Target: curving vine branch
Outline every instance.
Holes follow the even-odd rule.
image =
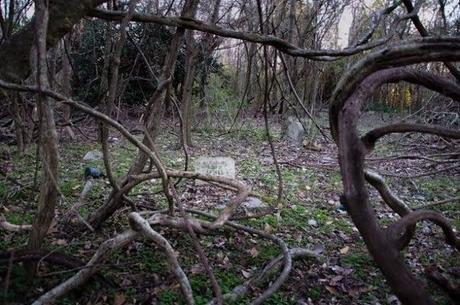
[[[403,228],[405,232],[409,232],[423,213],[413,214],[398,201],[381,182],[383,181],[365,171],[364,160],[378,138],[386,134],[397,131],[405,132],[418,130],[457,137],[458,132],[447,132],[432,128],[409,125],[392,126],[375,130],[361,139],[357,129],[361,107],[382,84],[405,81],[422,86],[458,100],[459,94],[459,86],[451,81],[426,72],[415,71],[409,68],[398,68],[412,64],[435,61],[460,60],[460,38],[442,38],[429,38],[393,45],[370,54],[351,67],[338,83],[331,98],[330,113],[331,131],[339,149],[339,161],[344,189],[344,195],[348,205],[348,212],[362,236],[369,251],[395,293],[404,304],[433,304],[430,294],[414,276],[404,262],[399,252],[402,246],[400,235],[396,240],[389,237],[379,225],[374,211],[370,205],[368,191],[366,185],[366,179],[378,189],[387,204],[392,204],[402,217],[395,228]],[[451,234],[445,222],[436,217],[438,222],[443,224],[446,234]],[[405,243],[411,234],[406,233]],[[453,242],[452,235],[449,235],[449,242]],[[394,229],[399,233],[403,231]]]

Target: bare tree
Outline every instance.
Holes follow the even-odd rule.
[[[58,193],[58,163],[59,159],[58,152],[58,143],[53,111],[50,99],[51,98],[40,92],[49,88],[49,84],[47,66],[46,40],[49,14],[48,12],[49,8],[47,1],[43,0],[37,0],[35,3],[36,14],[35,23],[35,46],[32,50],[31,57],[36,67],[36,81],[39,92],[37,96],[40,122],[40,138],[39,142],[42,166],[42,175],[37,213],[34,219],[28,245],[32,249],[39,249],[50,227],[55,215],[55,209]]]
[[[69,35],[63,39],[62,46],[62,78],[63,76],[62,85],[62,90],[64,94],[68,96],[72,96],[72,69],[69,56],[70,56],[71,49],[70,51]],[[64,105],[63,110],[63,115],[65,130],[68,135],[74,141],[76,137],[71,125],[71,110],[69,106]]]
[[[392,133],[419,132],[460,139],[460,132],[440,127],[415,124],[398,124],[377,128],[361,137],[357,131],[360,109],[383,84],[405,82],[424,87],[459,101],[460,89],[457,82],[429,71],[413,70],[406,66],[442,61],[455,78],[458,71],[452,62],[460,60],[460,39],[456,37],[426,37],[419,39],[402,41],[395,39],[396,31],[391,31],[383,37],[375,38],[374,28],[356,43],[343,50],[321,49],[321,37],[327,34],[320,26],[324,5],[337,2],[315,2],[306,15],[312,20],[303,30],[296,30],[299,41],[302,32],[311,39],[307,45],[294,42],[295,1],[290,2],[288,25],[289,41],[270,34],[270,28],[275,32],[281,21],[280,14],[276,23],[269,18],[276,9],[276,1],[256,1],[256,5],[245,10],[257,13],[258,21],[252,20],[246,30],[224,28],[217,25],[219,5],[216,5],[210,23],[201,22],[194,17],[198,1],[184,1],[179,18],[134,12],[136,1],[131,1],[127,12],[97,9],[90,10],[103,1],[69,1],[67,6],[60,1],[37,0],[33,32],[30,25],[11,37],[0,51],[6,57],[0,59],[0,77],[9,81],[0,80],[0,88],[36,94],[40,120],[40,147],[43,170],[37,214],[31,229],[29,249],[39,248],[52,222],[58,193],[58,171],[57,139],[51,102],[55,101],[88,114],[103,124],[102,146],[105,152],[105,165],[113,189],[109,198],[90,218],[91,225],[98,227],[127,201],[130,189],[153,178],[161,180],[164,194],[169,204],[167,212],[147,211],[145,219],[138,213],[129,214],[130,229],[104,242],[84,268],[40,297],[34,304],[45,304],[84,284],[111,254],[136,238],[143,237],[159,245],[166,253],[169,265],[176,277],[189,305],[194,302],[189,280],[179,264],[171,245],[153,226],[171,228],[189,233],[213,286],[215,297],[211,304],[244,296],[255,284],[268,284],[267,288],[256,297],[252,304],[262,304],[286,281],[292,268],[292,261],[295,256],[308,255],[308,251],[289,249],[281,239],[265,232],[236,224],[230,220],[235,211],[251,192],[245,184],[237,180],[169,169],[163,164],[155,146],[155,142],[162,110],[184,35],[188,28],[187,44],[193,45],[193,31],[201,31],[208,35],[234,38],[253,43],[248,49],[248,62],[247,80],[254,71],[254,79],[260,83],[266,128],[275,164],[277,164],[275,150],[269,134],[268,118],[269,94],[278,81],[278,52],[302,58],[304,65],[303,78],[310,70],[311,61],[331,61],[374,49],[349,67],[338,83],[332,95],[330,105],[330,126],[333,137],[337,144],[345,198],[349,206],[348,212],[363,238],[370,253],[400,300],[405,304],[433,304],[429,294],[406,266],[400,253],[412,238],[418,221],[431,221],[442,227],[447,243],[460,250],[460,241],[444,215],[426,210],[412,211],[392,192],[379,175],[366,169],[364,159],[374,148],[380,138]],[[53,45],[84,15],[121,22],[120,35],[113,48],[111,74],[108,86],[107,106],[101,111],[72,99],[50,89],[46,60],[46,48]],[[140,140],[134,136],[121,124],[112,118],[111,108],[117,95],[119,63],[127,26],[132,21],[158,24],[176,27],[156,89],[150,98],[144,114],[144,138]],[[245,232],[273,242],[280,247],[282,255],[269,263],[259,276],[252,278],[223,296],[196,233],[207,234],[231,230]],[[172,182],[174,178],[197,179],[214,183],[237,193],[218,217],[185,208]],[[106,140],[109,128],[115,129],[139,150],[137,158],[120,182],[112,177]],[[379,227],[375,213],[370,204],[366,181],[376,188],[384,200],[401,218],[386,228]],[[301,80],[293,59],[288,65],[280,55],[289,88],[299,104],[303,105],[291,75]],[[183,84],[183,103],[190,101],[193,82],[194,50],[189,48],[188,81]],[[409,14],[397,17],[394,26],[410,18],[423,36],[427,36],[410,1],[403,1]],[[36,85],[28,86],[19,83],[36,67]],[[29,66],[20,55],[31,49],[35,62]],[[280,269],[277,279],[267,283],[267,273],[271,269]],[[319,85],[312,77],[313,90],[309,94],[314,101],[318,98]],[[382,11],[391,13],[399,6],[399,2]],[[262,44],[261,53],[254,43]],[[64,26],[58,23],[63,20],[69,20]],[[282,185],[280,181],[279,198],[282,194]],[[191,217],[198,215],[208,220]],[[184,117],[190,111],[183,109]],[[173,3],[166,9],[171,12]]]

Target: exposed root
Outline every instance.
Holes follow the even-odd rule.
[[[112,253],[121,248],[141,235],[152,240],[160,247],[165,250],[171,269],[178,279],[188,304],[193,304],[193,295],[189,280],[179,265],[173,249],[166,239],[152,229],[151,225],[156,225],[178,229],[187,232],[187,224],[183,218],[157,213],[145,220],[139,213],[131,213],[129,217],[132,228],[117,236],[104,242],[85,266],[74,275],[38,298],[32,305],[49,304],[70,291],[83,285],[98,271],[102,263],[109,258]],[[261,294],[250,304],[262,304],[272,295],[276,292],[287,279],[292,268],[292,256],[297,258],[306,257],[319,257],[319,252],[303,249],[288,249],[285,243],[280,238],[262,231],[228,221],[220,229],[225,231],[230,230],[243,231],[272,241],[279,245],[283,253],[267,265],[258,276],[251,279],[241,286],[235,288],[233,292],[224,298],[227,300],[247,294],[254,287],[260,287],[268,281],[268,276],[282,268],[278,278]],[[188,219],[188,224],[192,226],[193,230],[199,233],[208,234],[216,233],[212,222],[199,219]],[[188,210],[188,212],[215,219],[218,217],[203,212]]]

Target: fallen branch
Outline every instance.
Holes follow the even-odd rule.
[[[153,230],[147,220],[141,217],[138,213],[134,212],[129,214],[130,225],[132,229],[136,231],[141,233],[146,238],[151,240],[165,251],[171,270],[175,275],[179,283],[186,300],[187,304],[193,305],[194,303],[193,292],[189,280],[180,266],[177,260],[174,250],[168,241],[160,234]]]
[[[169,177],[181,177],[191,179],[196,179],[208,182],[215,182],[226,185],[238,190],[238,194],[230,200],[229,204],[225,208],[214,222],[211,229],[215,229],[222,226],[232,216],[235,211],[244,200],[249,196],[250,192],[250,188],[244,184],[234,179],[224,177],[220,176],[214,176],[196,173],[195,172],[175,171],[167,170],[166,173]],[[125,187],[132,187],[136,185],[142,181],[148,180],[159,177],[159,174],[154,172],[154,173],[143,174],[130,177],[132,185],[131,183]]]
[[[86,268],[85,264],[79,259],[69,254],[41,249],[37,250],[25,249],[17,249],[6,252],[0,252],[0,265],[5,264],[13,264],[17,262],[46,262],[46,263],[63,267],[79,270],[82,268]],[[114,283],[100,275],[96,274],[97,280],[111,287],[115,286]],[[70,270],[66,270],[67,273]]]
[[[418,174],[414,175],[402,175],[394,174],[387,172],[383,172],[382,175],[390,177],[393,177],[407,179],[418,178],[435,175],[443,172],[460,168],[460,165],[456,165],[458,164],[451,166],[439,169],[440,170],[431,171]]]
[[[138,233],[132,230],[128,230],[123,233],[118,235],[117,236],[102,243],[96,252],[87,264],[86,263],[87,268],[81,270],[74,275],[39,297],[32,305],[44,305],[53,303],[58,298],[68,293],[68,292],[81,286],[89,280],[97,271],[101,263],[105,261],[112,253],[132,241],[137,237]]]
[[[272,295],[276,292],[287,279],[292,269],[292,258],[288,248],[282,239],[279,238],[274,235],[269,234],[263,231],[244,226],[230,221],[226,221],[225,225],[237,230],[240,230],[248,233],[257,235],[274,242],[280,247],[282,251],[283,261],[283,268],[281,273],[277,279],[259,296],[250,304],[252,305],[258,305],[262,304]],[[187,209],[187,211],[191,213],[215,219],[217,217],[204,212]]]
[[[436,201],[432,203],[421,206],[415,208],[415,210],[418,210],[430,208],[441,205],[449,203],[454,202],[460,203],[460,196],[456,196],[458,197],[449,198],[442,200]]]
[[[0,214],[0,228],[2,228],[7,231],[12,232],[30,231],[32,229],[32,225],[26,224],[18,225],[8,222],[3,214]]]
[[[394,155],[396,156],[391,156],[376,158],[368,158],[367,157],[366,162],[388,162],[406,159],[411,160],[418,160],[416,159],[425,160],[434,163],[451,163],[460,162],[460,160],[451,159],[445,160],[438,159],[427,157],[429,156],[415,155]],[[451,154],[448,154],[452,156],[459,155],[460,153],[455,153]]]
[[[231,302],[235,302],[240,299],[246,296],[250,291],[256,287],[259,287],[267,283],[270,275],[278,271],[282,264],[283,256],[284,255],[280,255],[269,262],[263,270],[259,274],[254,276],[250,279],[246,281],[242,284],[235,287],[228,293],[223,296],[225,301]],[[313,258],[319,260],[320,256],[320,251],[311,250],[302,248],[293,248],[288,250],[293,260],[303,259],[308,258]],[[217,301],[213,300],[206,304],[209,305],[215,305]]]

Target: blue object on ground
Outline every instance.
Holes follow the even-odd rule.
[[[105,175],[102,171],[97,168],[93,167],[86,167],[84,171],[85,180],[86,179],[92,178],[95,179],[104,178],[105,176]]]

